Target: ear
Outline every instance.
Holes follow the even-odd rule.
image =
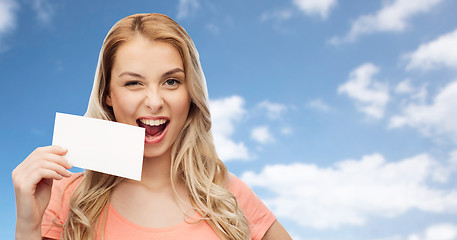
[[[109,93],[106,97],[105,102],[108,106],[112,107],[112,100],[110,95]]]

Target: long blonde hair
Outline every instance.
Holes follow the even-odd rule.
[[[193,42],[184,29],[169,17],[159,14],[136,14],[125,18],[116,23],[105,38],[100,54],[92,92],[90,98],[88,108],[85,116],[115,121],[115,117],[112,110],[105,102],[109,89],[111,71],[115,60],[117,49],[124,43],[134,38],[139,34],[153,41],[163,41],[171,44],[179,51],[184,65],[189,94],[192,100],[188,117],[172,148],[170,172],[172,183],[177,180],[185,182],[191,197],[191,201],[194,207],[222,239],[250,239],[250,233],[247,220],[235,198],[226,188],[225,184],[228,177],[228,171],[217,155],[210,130],[211,124],[206,83],[200,63],[198,53]],[[70,240],[95,239],[97,229],[104,224],[100,219],[103,211],[107,211],[111,191],[123,178],[87,170],[83,179],[71,197],[69,214],[63,226],[63,238]]]

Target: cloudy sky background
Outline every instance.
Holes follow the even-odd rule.
[[[100,1],[0,0],[0,130],[1,192],[6,195],[0,199],[0,235],[7,239],[13,239],[15,218],[14,195],[10,173],[34,148],[51,144],[55,111],[83,115],[88,101],[100,47],[107,32],[116,21],[130,14],[144,12],[160,12],[172,17],[185,27],[197,46],[208,83],[213,122],[213,132],[219,154],[231,171],[246,181],[271,209],[295,239],[322,240],[457,240],[457,13],[457,2],[450,0],[414,0],[365,1],[359,0],[218,1],[200,0],[161,1],[136,1],[127,4],[123,1]]]

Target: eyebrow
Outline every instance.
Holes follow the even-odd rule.
[[[173,69],[169,71],[165,72],[167,73],[162,74],[162,77],[164,77],[180,72],[184,73],[184,70],[180,68],[177,68]]]
[[[120,74],[119,77],[121,77],[125,75],[130,76],[135,78],[139,78],[144,79],[146,78],[140,74],[132,72],[124,72]]]
[[[146,78],[142,75],[137,73],[127,71],[120,74],[119,77],[121,77],[125,75],[137,78],[145,79]],[[164,77],[180,72],[184,73],[184,70],[180,68],[177,68],[170,70],[161,75]]]

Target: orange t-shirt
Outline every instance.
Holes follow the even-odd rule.
[[[143,239],[164,239],[168,240],[177,239],[203,239],[208,240],[215,239],[219,239],[215,232],[206,221],[200,221],[196,223],[190,223],[184,222],[178,225],[164,228],[150,228],[138,225],[131,222],[126,219],[116,211],[112,205],[109,205],[105,226],[104,236],[106,240]],[[247,185],[234,175],[230,174],[228,189],[236,198],[247,218],[250,226],[251,234],[251,239],[260,240],[276,219],[273,214],[263,203]],[[44,215],[41,228],[43,237],[54,239],[60,239],[62,228],[52,222],[63,224],[68,214],[70,197],[82,178],[76,179],[80,174],[73,174],[73,176],[59,181],[54,181],[50,203],[47,208]],[[199,215],[197,213],[190,221],[198,219]],[[101,234],[97,234],[98,240]]]

